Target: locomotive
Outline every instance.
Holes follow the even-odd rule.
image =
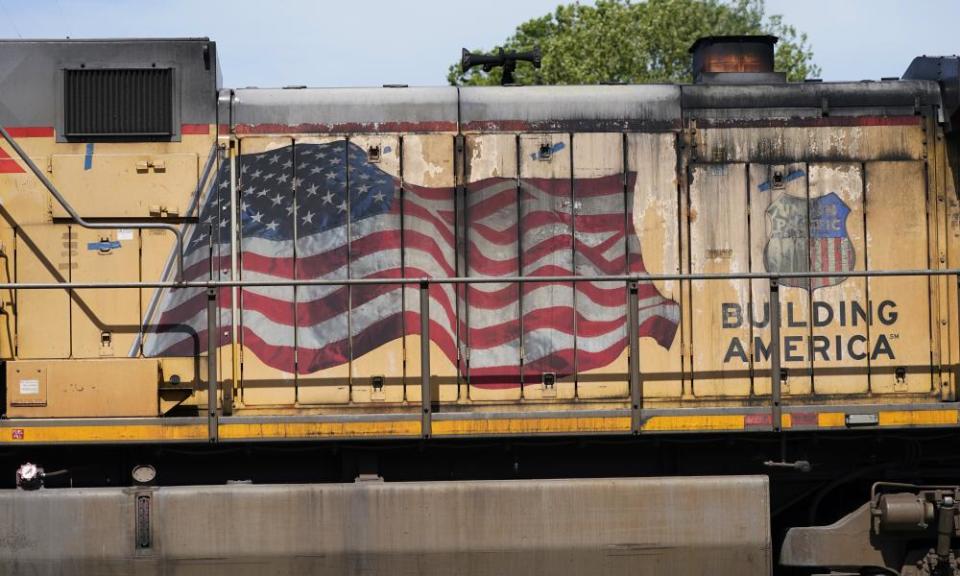
[[[320,88],[223,88],[215,43],[207,39],[0,41],[0,284],[3,464],[18,489],[1,491],[0,564],[12,572],[262,573],[266,562],[285,573],[771,573],[955,574],[960,488],[950,443],[958,438],[960,355],[960,198],[957,185],[960,84],[958,57],[919,57],[900,78],[853,82],[789,81],[773,68],[774,36],[701,38],[691,47],[694,82],[680,85]]]

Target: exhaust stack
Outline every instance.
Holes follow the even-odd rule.
[[[694,84],[753,84],[782,83],[786,81],[786,74],[774,71],[774,47],[778,40],[776,36],[763,35],[759,36],[715,36],[700,38],[691,47]]]

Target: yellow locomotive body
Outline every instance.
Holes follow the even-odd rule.
[[[862,422],[878,426],[956,426],[958,270],[960,266],[960,209],[939,87],[925,79],[862,83],[711,83],[671,86],[219,90],[214,45],[199,41],[128,42],[130,63],[111,56],[115,42],[7,44],[8,58],[27,63],[4,80],[20,94],[49,90],[40,101],[10,100],[6,131],[65,200],[61,204],[12,146],[0,142],[3,331],[0,338],[7,382],[2,443],[114,442],[722,431],[839,428]],[[162,89],[160,131],[112,133],[111,114],[136,118],[139,108],[111,109],[110,81]],[[429,301],[428,344],[421,342],[421,303]],[[205,302],[208,286],[219,316],[210,323]],[[174,234],[149,223],[167,223],[182,235],[182,257]],[[207,358],[207,340],[217,345],[214,363]]]

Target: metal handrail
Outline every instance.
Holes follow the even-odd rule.
[[[67,212],[73,221],[82,227],[90,229],[116,229],[121,228],[144,229],[161,229],[170,231],[175,235],[177,248],[178,274],[179,279],[183,279],[183,241],[182,234],[177,226],[165,223],[145,222],[141,220],[123,221],[116,221],[108,223],[90,222],[84,219],[60,193],[52,182],[48,179],[7,131],[0,125],[0,134],[13,149],[20,158]]]
[[[628,307],[627,320],[631,432],[638,435],[642,429],[643,385],[640,369],[640,353],[638,331],[638,283],[659,280],[698,281],[713,280],[766,280],[769,284],[771,340],[770,372],[771,386],[770,411],[770,430],[782,433],[782,380],[780,350],[780,285],[783,279],[794,278],[807,279],[838,276],[871,278],[890,277],[954,277],[960,285],[960,269],[914,269],[900,270],[851,271],[840,274],[823,272],[663,274],[564,276],[473,277],[327,280],[323,279],[268,281],[211,280],[202,282],[136,282],[126,283],[84,282],[52,283],[0,283],[0,289],[29,289],[166,288],[175,289],[204,288],[207,296],[207,350],[211,351],[219,348],[218,288],[230,287],[235,288],[273,286],[290,286],[417,285],[419,290],[420,313],[421,405],[421,434],[423,438],[432,437],[432,415],[438,408],[439,398],[433,398],[430,375],[430,324],[429,287],[434,284],[495,283],[568,283],[604,281],[625,283]],[[208,353],[207,412],[209,442],[217,442],[219,437],[217,354]],[[231,409],[226,406],[228,398],[224,392],[224,404],[220,410],[225,414]],[[780,448],[785,461],[785,437]]]
[[[36,283],[0,283],[0,290],[21,289],[93,289],[97,288],[114,289],[161,288],[185,289],[189,288],[262,287],[393,285],[507,283],[535,283],[624,282],[725,280],[762,280],[807,279],[833,277],[860,277],[864,278],[921,276],[925,277],[960,276],[960,268],[946,269],[914,269],[834,272],[732,273],[607,275],[562,276],[464,277],[359,278],[347,279],[235,280],[210,280],[186,282],[88,282]]]
[[[192,194],[184,215],[189,219],[193,214],[194,210],[198,207],[212,169],[219,154],[220,148],[215,140],[212,145],[200,177]],[[159,292],[155,292],[152,296],[143,317],[145,324],[151,318],[159,302]],[[173,260],[177,254],[183,255],[181,251],[177,249],[176,253],[172,253],[166,258],[160,277],[164,279],[168,277]],[[137,337],[131,348],[131,354],[140,347],[142,334],[138,333]],[[180,274],[175,280],[182,280],[183,265],[181,256]]]

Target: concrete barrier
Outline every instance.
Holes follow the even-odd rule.
[[[0,492],[0,573],[24,575],[66,574],[229,575],[299,574],[376,575],[478,575],[657,574],[766,575],[771,569],[768,486],[766,477],[729,477],[600,479],[395,483],[371,481],[352,484],[195,486],[191,487],[71,489]]]

